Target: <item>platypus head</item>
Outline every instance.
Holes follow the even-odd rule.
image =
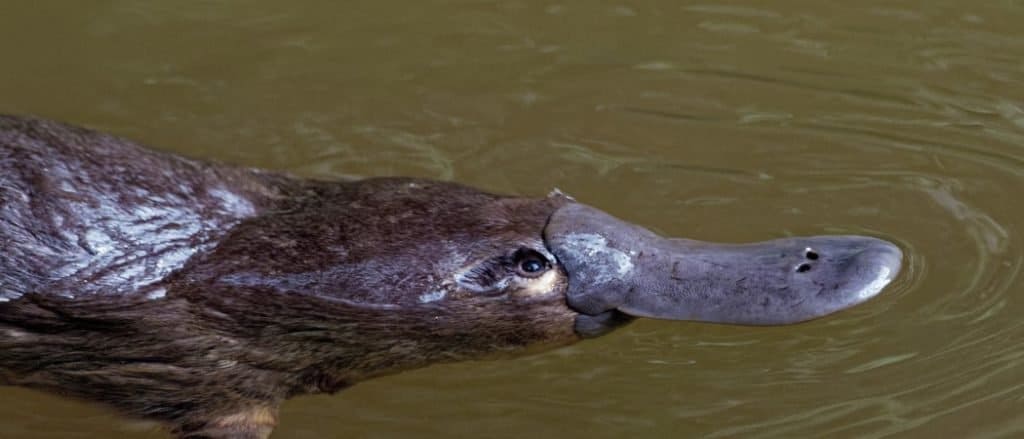
[[[872,298],[899,273],[902,255],[897,247],[879,239],[856,236],[831,236],[781,239],[751,244],[716,244],[663,237],[557,193],[538,199],[497,196],[455,184],[413,179],[372,179],[343,185],[330,185],[295,208],[242,223],[206,261],[217,262],[204,278],[237,293],[211,294],[206,285],[203,297],[241,298],[237,291],[270,290],[289,300],[301,298],[305,322],[342,321],[331,336],[340,350],[358,351],[350,357],[365,363],[365,370],[399,370],[429,363],[534,351],[600,335],[637,317],[748,325],[776,325],[800,322],[833,313]],[[306,334],[306,329],[292,329],[292,334]]]
[[[577,312],[576,332],[583,337],[602,334],[623,315],[627,316],[744,325],[783,325],[814,319],[858,304],[878,294],[900,271],[902,254],[898,247],[880,239],[861,236],[825,236],[786,238],[747,244],[719,244],[683,239],[665,238],[584,204],[570,203],[556,209],[544,229],[545,244],[569,278],[565,297],[570,307]]]

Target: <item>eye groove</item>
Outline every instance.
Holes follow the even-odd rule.
[[[517,271],[520,276],[529,277],[537,277],[550,268],[550,263],[544,256],[537,252],[529,249],[525,249],[517,252],[515,256],[516,266]]]

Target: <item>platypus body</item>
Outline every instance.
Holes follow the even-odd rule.
[[[851,236],[792,238],[741,245],[722,245],[661,237],[555,192],[543,198],[504,197],[453,183],[404,178],[375,178],[353,181],[308,180],[271,172],[208,163],[153,151],[113,136],[41,119],[0,116],[0,384],[25,386],[106,404],[129,416],[161,421],[176,438],[267,438],[276,423],[278,404],[295,395],[337,391],[362,380],[435,363],[534,352],[601,335],[638,317],[740,324],[787,324],[819,317],[861,302],[877,294],[899,271],[902,255],[896,246],[875,238]]]

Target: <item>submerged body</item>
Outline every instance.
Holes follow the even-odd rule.
[[[452,183],[415,179],[387,178],[342,182],[305,180],[263,171],[211,164],[156,152],[111,136],[44,120],[0,116],[0,367],[0,384],[27,386],[108,404],[131,416],[163,421],[177,437],[266,437],[276,422],[276,406],[293,395],[335,391],[367,378],[431,364],[550,348],[601,335],[637,316],[746,324],[784,324],[818,317],[869,299],[898,273],[901,255],[893,245],[872,238],[846,237],[793,239],[748,246],[722,246],[662,238],[556,193],[540,199],[499,196]]]

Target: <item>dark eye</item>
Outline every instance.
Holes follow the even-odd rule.
[[[544,269],[544,264],[540,261],[533,259],[528,260],[524,261],[520,264],[520,267],[524,272],[529,273],[536,273]]]
[[[538,276],[549,268],[549,264],[546,258],[533,250],[521,252],[517,256],[517,267],[520,275],[526,277],[536,277]]]

